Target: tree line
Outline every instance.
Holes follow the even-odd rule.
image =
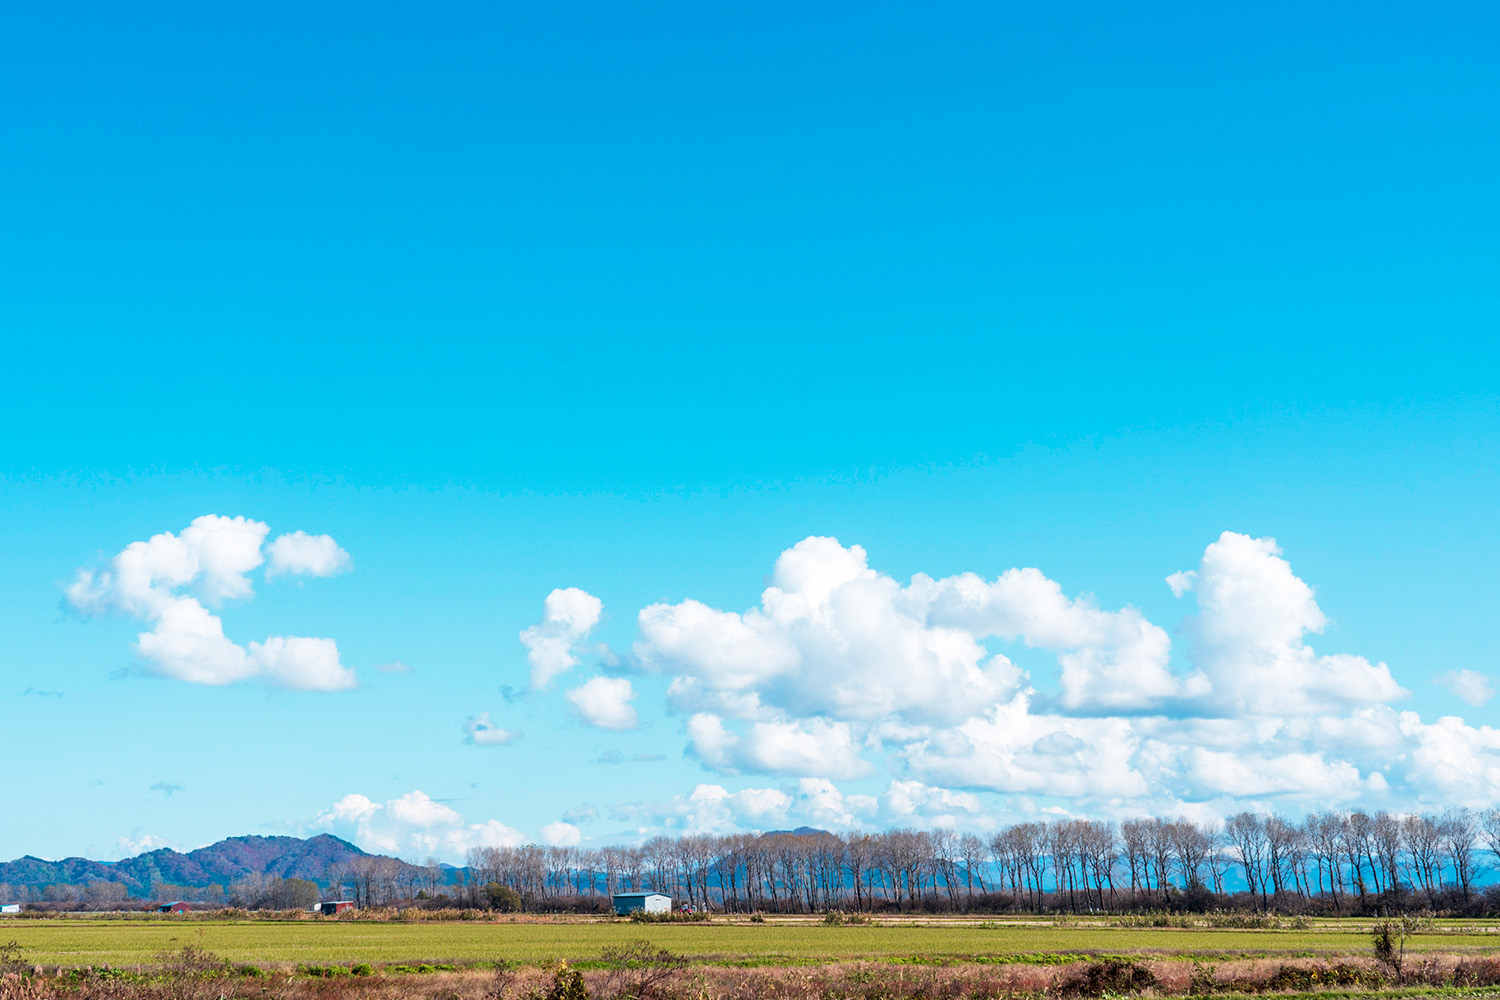
[[[1500,810],[1450,809],[1440,815],[1323,811],[1297,822],[1279,814],[1240,813],[1220,822],[1152,817],[1114,821],[1070,818],[1012,824],[986,837],[946,829],[716,835],[659,836],[637,846],[591,848],[527,846],[473,848],[452,889],[466,905],[485,905],[485,885],[505,886],[533,908],[589,908],[620,891],[659,891],[696,908],[727,911],[918,910],[1106,910],[1162,907],[1205,909],[1235,905],[1264,909],[1369,912],[1411,907],[1459,909],[1500,905],[1475,887],[1490,860],[1500,861]]]
[[[328,866],[322,883],[253,875],[227,886],[151,886],[150,898],[265,909],[305,908],[323,899],[349,899],[364,907],[402,905],[604,911],[615,891],[659,891],[701,910],[790,912],[902,910],[1007,912],[1254,908],[1295,912],[1370,913],[1416,908],[1465,912],[1500,912],[1500,887],[1482,884],[1491,864],[1500,871],[1500,809],[1482,811],[1454,808],[1437,815],[1323,810],[1296,821],[1279,814],[1240,813],[1221,821],[1150,817],[1114,821],[1067,818],[1011,824],[984,837],[945,829],[660,836],[638,845],[591,848],[531,845],[472,848],[462,869],[430,857],[419,863],[371,855]],[[119,882],[95,881],[84,885],[0,886],[0,900],[63,909],[112,909],[137,907]]]

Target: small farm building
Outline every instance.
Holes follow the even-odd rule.
[[[0,913],[21,913],[21,904],[17,903],[13,903],[11,904],[0,904]]]
[[[343,911],[353,909],[355,905],[354,901],[342,900],[335,901],[326,901],[319,904],[318,910],[324,915],[334,915]]]
[[[186,902],[178,901],[161,905],[157,908],[157,912],[164,913],[182,913],[189,912],[191,908],[190,904]]]
[[[671,909],[671,897],[656,892],[642,892],[640,893],[620,893],[612,895],[612,902],[615,912],[619,915],[626,915],[638,911],[649,913],[669,913]]]

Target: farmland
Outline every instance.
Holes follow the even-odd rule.
[[[1369,954],[1369,921],[1319,921],[1309,928],[1290,930],[1116,927],[1103,922],[1060,926],[1043,922],[882,921],[859,926],[826,926],[821,923],[772,918],[763,923],[735,921],[641,925],[625,921],[541,920],[524,918],[491,922],[386,922],[366,920],[267,920],[59,918],[0,922],[0,941],[16,940],[29,961],[51,966],[128,966],[153,963],[159,955],[192,945],[237,963],[298,965],[316,963],[470,963],[503,960],[532,964],[558,960],[586,963],[599,957],[603,948],[645,938],[658,947],[706,964],[796,965],[864,960],[1024,961],[1069,954],[1150,955],[1160,957],[1327,957]],[[1454,922],[1410,938],[1406,950],[1460,955],[1500,952],[1500,929],[1491,923]]]

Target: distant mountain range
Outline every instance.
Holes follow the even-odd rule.
[[[185,854],[169,849],[160,849],[116,862],[103,862],[75,857],[53,862],[30,856],[0,864],[0,883],[14,886],[81,885],[100,880],[123,883],[133,896],[144,894],[154,883],[198,887],[232,884],[254,875],[305,879],[324,884],[327,867],[370,855],[354,845],[337,837],[325,834],[306,839],[284,836],[246,836],[230,838]]]

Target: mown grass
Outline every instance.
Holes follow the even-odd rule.
[[[509,960],[530,963],[595,960],[606,946],[623,944],[643,937],[643,927],[625,922],[390,923],[359,921],[113,921],[60,919],[0,922],[0,939],[17,941],[30,961],[59,966],[136,965],[191,944],[238,963],[405,963]],[[787,965],[858,960],[1057,961],[1057,956],[1095,954],[1221,957],[1282,957],[1369,954],[1368,922],[1356,921],[1297,930],[1265,930],[925,924],[891,923],[836,927],[771,920],[761,924],[727,922],[652,925],[648,934],[653,943],[701,963],[732,965]],[[1407,952],[1475,953],[1500,951],[1500,935],[1447,932],[1409,938]]]

